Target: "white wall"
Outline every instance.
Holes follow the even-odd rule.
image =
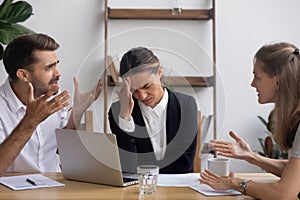
[[[266,117],[272,106],[258,104],[255,89],[250,87],[252,76],[252,59],[255,52],[261,45],[273,41],[288,41],[300,46],[298,12],[300,1],[296,0],[261,0],[216,0],[217,32],[218,100],[217,106],[218,120],[217,128],[220,139],[230,140],[227,136],[228,130],[233,130],[240,134],[254,149],[260,150],[257,138],[264,137],[264,128],[258,120],[257,115]],[[46,33],[52,36],[59,42],[61,46],[57,53],[60,60],[60,69],[62,73],[61,87],[73,91],[72,77],[78,73],[83,89],[87,89],[94,84],[103,71],[104,7],[104,1],[100,0],[53,0],[49,1],[29,0],[34,10],[34,15],[24,24],[36,31]],[[145,21],[115,21],[110,23],[109,29],[111,45],[109,51],[113,54],[121,54],[133,45],[144,45],[164,49],[167,55],[161,52],[162,60],[166,66],[172,66],[178,72],[186,75],[195,74],[193,66],[198,66],[202,62],[211,62],[211,31],[210,22],[200,21],[154,21],[150,23]],[[171,0],[160,1],[122,0],[109,0],[110,7],[142,7],[169,8],[172,3]],[[210,114],[212,110],[211,99],[211,89],[196,89],[195,91],[199,109],[205,114]],[[210,8],[211,0],[181,0],[183,8]],[[259,169],[243,162],[232,160],[232,169],[237,172],[250,171],[259,171]],[[102,130],[103,115],[102,110],[103,98],[102,94],[95,107],[97,123],[95,129]],[[192,67],[182,70],[179,64],[187,64],[182,61],[176,59],[176,53],[190,61]],[[0,70],[0,83],[6,79],[6,73],[1,65]],[[152,30],[151,34],[145,35],[145,27],[156,27],[157,32]],[[131,34],[131,39],[117,41],[127,34]],[[176,42],[167,47],[170,38],[175,38]],[[201,68],[195,73],[210,73]],[[142,32],[137,32],[136,27],[143,27]],[[206,158],[202,163],[205,168]],[[148,38],[142,43],[144,37]],[[163,33],[157,35],[152,33]]]
[[[261,150],[258,143],[257,138],[266,136],[263,134],[264,128],[255,116],[260,115],[266,118],[272,106],[270,105],[258,105],[255,89],[250,87],[250,83],[252,79],[252,64],[253,56],[260,46],[266,43],[276,41],[285,41],[293,43],[299,47],[300,45],[298,11],[300,5],[300,1],[294,0],[288,0],[284,1],[276,0],[266,0],[262,1],[256,0],[227,0],[225,1],[217,1],[217,64],[220,77],[219,82],[223,81],[224,91],[219,91],[218,94],[225,93],[225,95],[218,98],[218,109],[220,116],[224,108],[224,120],[220,119],[218,127],[221,139],[227,139],[227,131],[233,130],[239,133],[255,150]],[[239,162],[232,161],[236,171],[255,170],[252,166]],[[221,108],[222,102],[225,102],[225,107]]]

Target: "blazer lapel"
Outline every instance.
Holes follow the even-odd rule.
[[[169,99],[167,107],[166,129],[167,133],[167,144],[174,138],[178,131],[181,119],[181,111],[179,102],[175,94],[176,93],[174,93],[168,89]]]

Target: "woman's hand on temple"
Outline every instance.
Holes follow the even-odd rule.
[[[116,92],[119,98],[120,102],[120,107],[121,105],[120,112],[120,116],[122,119],[129,120],[131,119],[131,114],[134,106],[134,102],[132,96],[132,92],[130,91],[131,87],[131,81],[129,77],[125,77],[123,80],[123,84],[121,90]]]

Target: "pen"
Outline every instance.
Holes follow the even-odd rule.
[[[33,185],[33,186],[37,186],[37,184],[33,181],[29,179],[26,179],[26,183],[27,182]]]

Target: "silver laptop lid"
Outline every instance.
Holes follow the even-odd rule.
[[[63,176],[67,179],[104,184],[118,186],[125,186],[131,184],[124,184],[122,174],[120,163],[118,148],[115,135],[113,134],[108,134],[66,129],[56,129],[56,136],[61,165]]]

